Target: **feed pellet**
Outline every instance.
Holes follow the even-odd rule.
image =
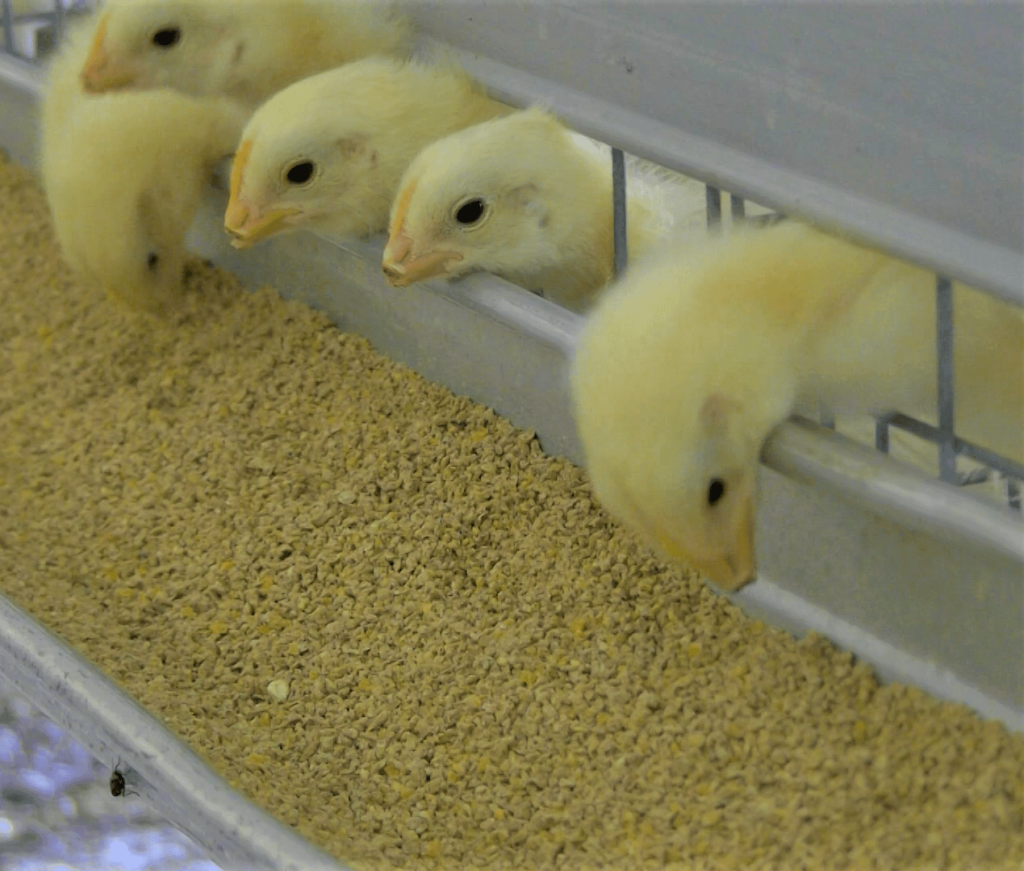
[[[379,356],[363,339],[338,332],[324,317],[267,289],[247,294],[230,275],[194,262],[185,307],[172,324],[125,313],[62,266],[37,183],[6,161],[0,173],[0,589],[106,672],[252,799],[357,869],[917,869],[1020,869],[1024,860],[1024,737],[904,686],[880,686],[869,669],[814,635],[800,641],[748,618],[694,577],[660,563],[593,503],[584,471],[543,454],[531,433]]]

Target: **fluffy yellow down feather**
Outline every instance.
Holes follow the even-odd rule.
[[[409,57],[413,42],[413,25],[392,3],[375,0],[110,0],[99,10],[93,42],[81,68],[83,85],[89,92],[170,87],[195,96],[228,96],[254,107],[284,86],[307,76],[375,53]]]
[[[276,233],[303,228],[336,236],[373,234],[386,229],[390,201],[409,162],[426,144],[459,129],[509,111],[507,107],[489,98],[460,67],[452,63],[406,62],[385,56],[364,59],[302,80],[277,93],[257,110],[243,132],[232,169],[231,198],[225,216],[225,228],[234,238],[234,247],[245,248]]]
[[[220,160],[230,155],[250,112],[238,104],[222,98],[192,98],[166,88],[137,93],[94,96],[83,93],[78,76],[81,59],[88,48],[89,29],[72,32],[61,55],[54,60],[42,104],[42,174],[46,196],[65,258],[75,269],[94,280],[122,302],[153,311],[167,310],[180,292],[185,255],[183,240]]]
[[[936,401],[935,279],[932,273],[792,221],[764,230],[741,231],[678,250],[632,270],[599,304],[580,337],[573,366],[572,391],[576,423],[595,491],[605,506],[671,557],[694,566],[725,591],[737,589],[755,578],[754,505],[758,460],[765,438],[799,406],[814,408],[820,403],[839,413],[876,413],[897,408],[933,421]],[[1024,455],[1024,313],[977,290],[957,285],[954,292],[957,433],[1019,461]]]

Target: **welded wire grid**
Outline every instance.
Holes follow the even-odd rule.
[[[0,0],[0,24],[2,24],[3,50],[7,53],[26,60],[33,60],[43,57],[56,47],[64,31],[66,14],[83,11],[88,8],[79,0]]]

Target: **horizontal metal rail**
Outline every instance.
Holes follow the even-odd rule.
[[[1006,475],[1024,480],[1024,465],[1013,461],[964,439],[954,436],[952,446],[955,453],[967,457],[1001,472]],[[885,418],[889,425],[911,433],[922,438],[940,445],[942,438],[942,432],[933,426],[901,413],[896,413]]]
[[[789,216],[803,218],[833,233],[853,239],[955,278],[1017,305],[1024,305],[1024,256],[1012,250],[984,241],[916,215],[907,214],[894,218],[892,208],[822,181],[774,166],[760,159],[666,125],[524,71],[464,50],[452,48],[432,38],[423,38],[424,50],[451,54],[498,99],[520,106],[541,101],[579,132],[617,148],[758,203]]]
[[[1024,734],[1024,711],[1015,709],[993,699],[930,660],[911,655],[905,651],[768,580],[761,580],[727,597],[748,612],[761,616],[767,622],[801,636],[812,630],[830,639],[842,649],[855,652],[858,658],[872,665],[881,679],[921,687],[933,697],[967,705],[984,717],[998,720],[1013,732]]]
[[[0,595],[0,669],[4,677],[55,723],[73,735],[98,759],[130,769],[132,788],[147,802],[206,849],[224,871],[345,871],[345,867],[235,791],[191,750],[93,666],[4,597]]]
[[[766,442],[762,452],[762,461],[768,466],[794,480],[827,487],[872,509],[899,524],[925,532],[936,537],[951,536],[974,543],[1024,564],[1024,522],[1016,512],[993,504],[928,476],[919,470],[809,421],[796,418],[778,428]]]

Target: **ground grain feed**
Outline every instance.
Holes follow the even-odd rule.
[[[239,790],[356,868],[1014,869],[1024,864],[1024,737],[904,686],[879,686],[870,670],[816,637],[798,641],[749,619],[694,577],[661,564],[595,506],[582,471],[543,455],[531,434],[376,354],[363,339],[339,333],[319,314],[266,290],[246,295],[232,277],[194,263],[183,313],[168,325],[123,312],[61,266],[39,188],[22,170],[3,162],[0,184],[0,589],[93,661],[192,746]]]

